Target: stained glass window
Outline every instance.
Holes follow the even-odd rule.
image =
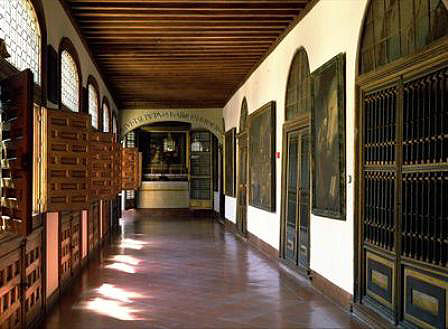
[[[103,105],[103,132],[110,132],[110,115],[109,108],[106,102]]]
[[[88,89],[88,98],[89,114],[91,115],[92,119],[92,126],[97,129],[98,129],[98,94],[95,87],[91,84],[89,84]]]
[[[39,85],[41,80],[41,34],[37,17],[30,0],[0,0],[0,37],[4,39],[10,56],[7,60],[15,67],[19,70],[23,70],[29,68],[33,72],[34,78],[34,82]]]
[[[299,114],[302,113],[309,113],[311,104],[311,85],[308,57],[306,52],[302,47],[295,56],[292,62],[288,79],[286,102],[286,120],[291,120]]]
[[[361,73],[365,73],[374,70],[399,58],[415,53],[439,38],[448,35],[448,11],[442,0],[408,0],[404,1],[394,0],[372,0],[367,12],[366,19],[364,23],[363,35],[361,49]]]
[[[71,54],[67,51],[63,50],[61,54],[61,100],[62,104],[72,111],[77,112],[79,111],[79,78],[76,64]]]

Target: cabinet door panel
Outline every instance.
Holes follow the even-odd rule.
[[[46,109],[42,109],[42,124],[44,128],[43,140],[44,156],[43,160],[45,171],[45,176],[43,180],[44,210],[49,211],[78,210],[87,209],[89,201],[89,185],[88,181],[89,167],[88,137],[90,128],[90,115],[65,111]]]
[[[114,145],[113,147],[114,139],[114,135],[111,133],[95,132],[89,132],[89,182],[90,186],[91,200],[108,200],[114,198]]]
[[[3,80],[0,82],[1,92],[1,184],[1,211],[0,228],[23,235],[30,234],[32,227],[31,221],[32,211],[32,169],[33,147],[33,118],[32,95],[32,72],[27,70]]]
[[[122,151],[122,190],[136,190],[139,185],[139,154],[137,148],[123,148]]]

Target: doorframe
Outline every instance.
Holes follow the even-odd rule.
[[[287,185],[288,153],[288,134],[295,131],[299,131],[303,129],[311,128],[311,113],[306,113],[298,116],[292,120],[284,123],[282,129],[282,150],[283,158],[282,156],[281,189],[281,203],[280,226],[280,245],[279,256],[282,262],[288,266],[305,273],[309,276],[310,267],[306,268],[301,267],[286,260],[285,255],[285,245],[286,223],[287,191],[286,193]],[[309,209],[309,232],[308,230],[309,238],[311,235],[311,207]],[[310,163],[310,182],[312,178],[311,175],[311,160]],[[307,252],[310,255],[311,244]],[[311,205],[311,192],[309,200]]]
[[[245,129],[237,134],[237,143],[238,147],[237,158],[238,158],[237,165],[238,170],[237,171],[237,191],[236,205],[237,209],[236,214],[236,220],[237,232],[244,237],[246,237],[248,233],[247,224],[248,196],[247,191],[248,193],[248,169],[249,171],[248,164],[248,138],[247,129]],[[246,199],[245,208],[246,208],[245,213],[245,219],[242,224],[242,230],[240,230],[239,225],[239,218],[241,215],[239,210],[240,198],[241,193],[240,192],[240,169],[239,171],[240,165],[240,141],[244,140],[245,144],[246,152],[245,164],[246,170],[246,188],[245,195]]]

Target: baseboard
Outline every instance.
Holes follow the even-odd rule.
[[[45,313],[49,313],[56,304],[58,302],[60,294],[59,289],[58,287],[48,298],[48,295],[46,300],[45,307]]]
[[[363,324],[366,328],[370,328],[387,329],[396,327],[392,322],[388,321],[371,310],[367,307],[356,302],[353,306],[353,315],[355,319]]]
[[[342,308],[346,311],[352,312],[353,302],[353,295],[347,292],[316,272],[311,271],[310,276],[310,281],[313,287],[320,292],[326,297]]]
[[[225,225],[225,218],[218,212],[214,210],[213,211],[213,218],[217,220],[220,224]]]
[[[270,245],[253,234],[249,232],[247,234],[247,240],[249,244],[269,258],[274,261],[277,262],[279,261],[279,251]]]

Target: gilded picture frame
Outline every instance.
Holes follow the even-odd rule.
[[[276,170],[275,157],[276,135],[276,103],[271,101],[249,115],[248,129],[249,149],[249,204],[254,207],[271,212],[275,212],[276,206]]]
[[[346,173],[345,168],[346,164],[345,145],[345,54],[339,54],[312,73],[312,112],[311,116],[312,138],[312,211],[314,215],[341,220],[346,220]]]

